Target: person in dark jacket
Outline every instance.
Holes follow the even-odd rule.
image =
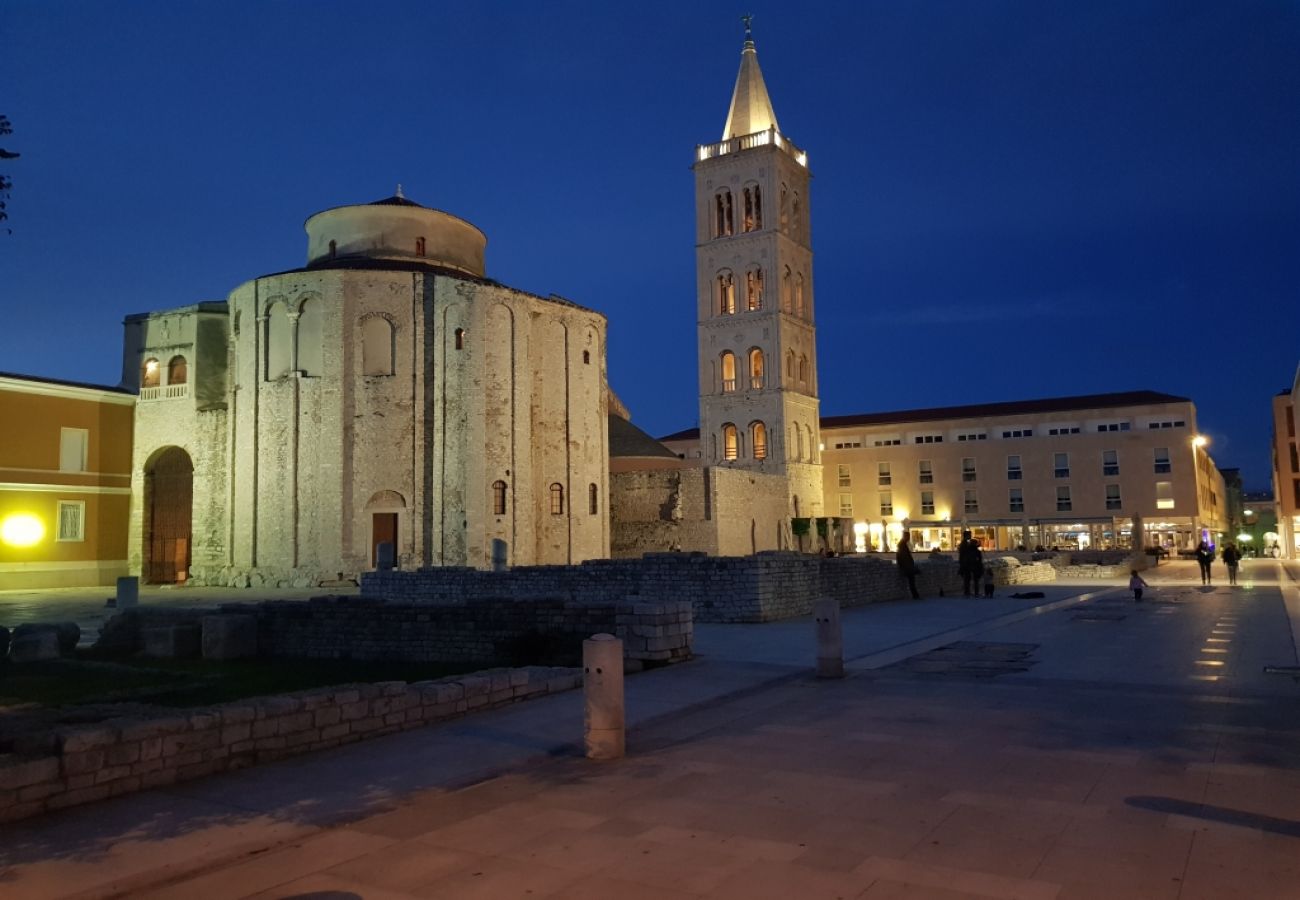
[[[1203,585],[1211,585],[1211,565],[1215,557],[1215,552],[1206,541],[1201,541],[1196,551],[1196,557],[1200,570],[1201,579]]]
[[[915,580],[919,569],[913,558],[910,546],[910,535],[905,530],[898,542],[896,552],[896,565],[901,576],[906,579],[912,599],[920,599]]]
[[[1238,566],[1242,556],[1240,551],[1232,542],[1224,546],[1223,559],[1228,571],[1229,581],[1230,585],[1237,585]]]
[[[978,596],[980,592],[980,581],[983,571],[982,553],[977,540],[973,538],[969,530],[963,530],[963,538],[958,547],[958,556],[959,570],[963,583],[963,596]]]

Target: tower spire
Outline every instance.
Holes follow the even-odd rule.
[[[726,140],[774,128],[780,130],[759,66],[752,33],[752,15],[741,16],[745,29],[745,36],[740,67],[722,139]]]

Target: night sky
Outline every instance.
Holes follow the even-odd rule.
[[[384,198],[401,182],[408,198],[465,217],[488,233],[488,275],[515,288],[568,297],[610,317],[610,381],[644,429],[659,435],[697,423],[692,151],[720,138],[739,61],[742,12],[752,11],[759,57],[783,133],[809,153],[822,411],[825,415],[1150,388],[1193,397],[1218,465],[1242,467],[1248,488],[1269,486],[1270,397],[1290,385],[1300,354],[1300,7],[1289,0],[1022,2],[701,3],[169,2],[0,1],[0,108],[16,130],[0,144],[23,155],[1,168],[14,179],[8,236],[0,232],[0,370],[106,383],[119,381],[123,315],[225,297],[241,281],[305,263],[304,219],[323,208]]]

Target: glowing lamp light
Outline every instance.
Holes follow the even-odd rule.
[[[853,526],[853,530],[855,541],[855,552],[862,553],[866,552],[866,536],[869,528],[865,522],[856,522]]]
[[[1204,447],[1209,443],[1209,439],[1203,435],[1196,435],[1192,440],[1193,445],[1196,447]]]
[[[7,516],[0,525],[0,540],[7,545],[15,547],[29,547],[39,543],[44,536],[45,529],[43,522],[35,515],[22,513]]]
[[[1252,535],[1243,532],[1238,534],[1237,537],[1238,540],[1244,542],[1249,542],[1253,539]]]

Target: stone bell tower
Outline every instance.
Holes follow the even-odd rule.
[[[784,476],[789,486],[790,516],[822,516],[823,512],[809,200],[810,177],[806,153],[782,135],[760,71],[748,17],[739,71],[721,141],[696,147],[695,173],[701,454],[706,465],[731,467]]]

